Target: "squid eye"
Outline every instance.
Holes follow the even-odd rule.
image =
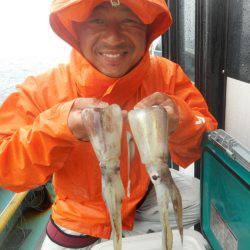
[[[154,175],[153,174],[152,178],[155,182],[159,177],[160,176]]]

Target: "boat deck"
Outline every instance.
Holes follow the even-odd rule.
[[[45,189],[37,191],[30,191],[27,195],[23,201],[0,234],[0,250],[29,250],[40,249],[42,243],[45,236],[46,225],[48,221],[51,214],[51,205],[48,199],[53,200],[55,197],[55,195],[51,184],[47,184]],[[0,189],[0,216],[6,208],[10,204],[13,197],[15,193],[6,190]]]

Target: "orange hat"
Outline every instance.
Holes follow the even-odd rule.
[[[72,22],[82,22],[86,20],[91,14],[94,8],[98,5],[104,2],[109,2],[113,5],[123,4],[130,8],[142,21],[144,23],[149,25],[148,31],[148,35],[147,44],[149,48],[149,46],[153,40],[165,32],[169,28],[172,23],[172,18],[169,10],[164,0],[97,0],[53,0],[51,10],[50,18],[50,22],[51,26],[55,33],[72,46],[78,50],[79,46],[78,45],[77,36],[73,27]]]

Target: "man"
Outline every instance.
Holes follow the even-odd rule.
[[[70,64],[60,66],[36,77],[29,77],[24,83],[17,87],[18,91],[10,96],[0,108],[0,186],[18,192],[34,188],[47,182],[53,174],[53,183],[57,197],[56,201],[52,208],[52,219],[47,228],[48,235],[43,245],[43,249],[63,249],[70,247],[88,249],[100,238],[109,238],[111,231],[108,213],[101,192],[101,177],[99,165],[89,141],[81,119],[81,111],[88,107],[103,107],[116,102],[125,112],[135,108],[141,108],[161,104],[169,113],[169,150],[173,161],[185,168],[200,157],[200,144],[203,133],[216,127],[216,122],[209,112],[205,101],[178,65],[163,58],[150,57],[148,52],[151,42],[166,31],[173,21],[164,0],[139,0],[109,1],[97,0],[89,1],[69,0],[63,1],[55,0],[52,5],[52,12],[50,16],[51,26],[58,35],[73,47]],[[124,198],[122,208],[123,228],[127,233],[133,229],[137,233],[160,230],[160,223],[153,189],[148,189],[150,180],[136,150],[130,161],[130,176],[128,176],[128,167],[126,133],[126,126],[124,126],[122,142],[121,175],[124,187],[131,181],[131,195]],[[182,194],[184,211],[184,225],[189,226],[197,222],[199,218],[199,183],[193,178],[184,177],[172,170],[173,177]],[[170,217],[172,225],[177,226],[172,211]]]

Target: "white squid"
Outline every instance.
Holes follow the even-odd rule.
[[[114,249],[117,250],[121,250],[122,242],[122,227],[121,210],[122,200],[124,196],[124,189],[120,175],[120,162],[119,158],[121,153],[122,118],[122,113],[120,107],[114,104],[104,108],[89,108],[82,111],[82,119],[95,153],[99,161],[102,175],[102,193],[109,212],[112,229],[112,234]]]
[[[168,153],[168,125],[167,112],[160,106],[155,106],[145,109],[133,110],[128,113],[128,117],[131,130],[139,151],[142,163],[146,165],[147,171],[155,188],[160,215],[161,222],[163,227],[162,236],[162,249],[167,250],[171,250],[173,243],[173,237],[169,221],[168,211],[169,197],[171,197],[178,227],[182,241],[183,241],[182,209],[182,201],[180,193],[172,178],[171,173],[167,165]]]

